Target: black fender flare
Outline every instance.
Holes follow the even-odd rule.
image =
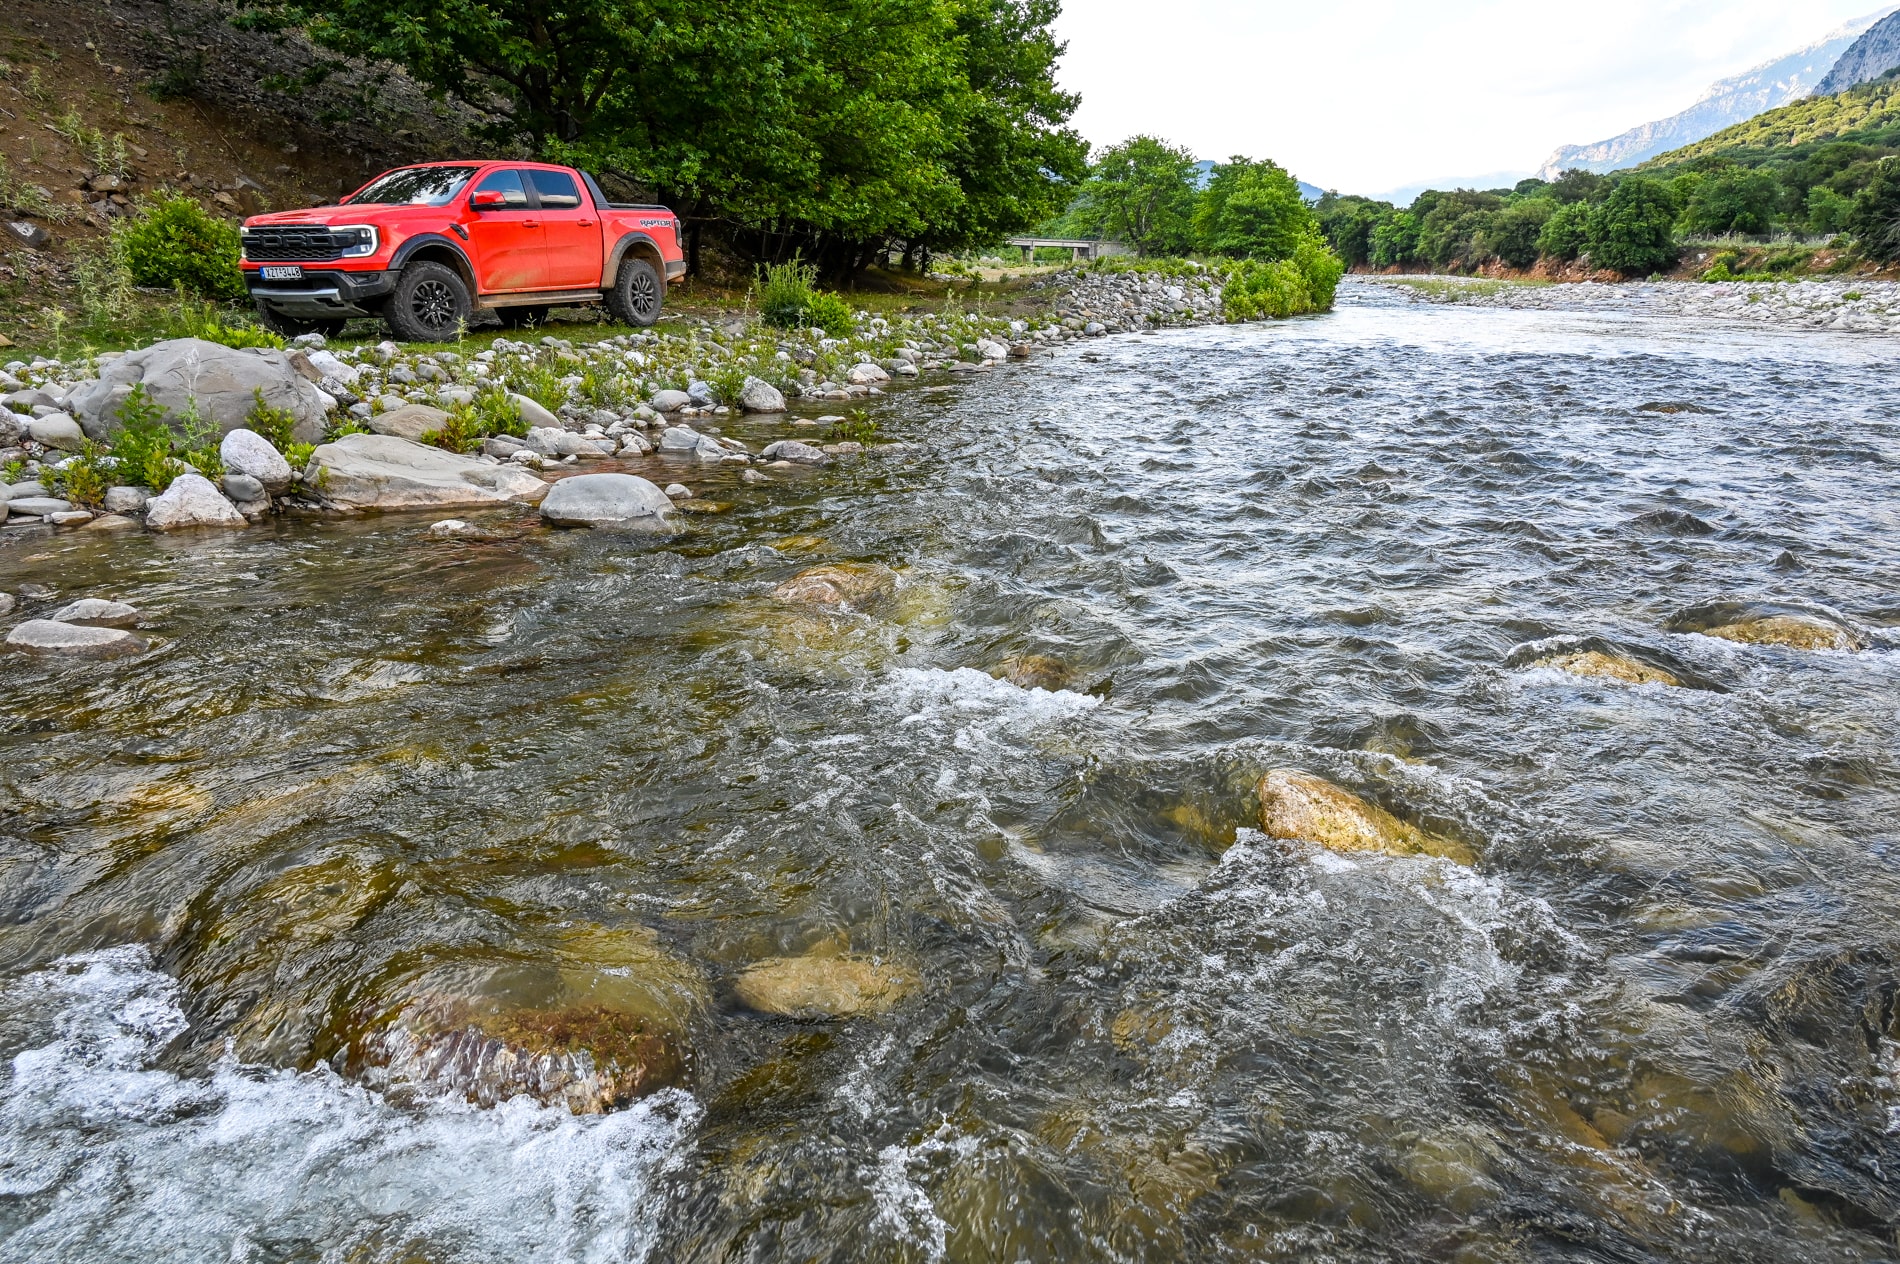
[[[468,291],[472,303],[480,307],[481,301],[478,281],[470,259],[460,245],[452,239],[440,233],[422,233],[405,240],[395,251],[387,268],[391,274],[399,273],[416,254],[425,249],[439,249],[449,254]]]
[[[668,282],[665,253],[651,235],[642,231],[635,230],[624,233],[614,244],[605,257],[599,288],[604,292],[611,289],[615,283],[621,263],[629,252],[636,246],[642,246],[650,250],[659,263],[657,269],[663,294]]]

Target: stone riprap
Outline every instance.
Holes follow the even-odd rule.
[[[1082,333],[1135,332],[1155,327],[1223,323],[1222,286],[1213,272],[1194,271],[1178,276],[1157,272],[1105,269],[1079,269],[1058,274],[1042,286],[1050,293],[1052,309],[1065,327]]]

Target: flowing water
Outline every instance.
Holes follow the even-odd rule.
[[[912,457],[829,467],[761,492],[700,475],[695,488],[735,506],[675,537],[542,532],[497,513],[493,541],[430,541],[426,515],[278,525],[213,538],[46,536],[0,548],[0,587],[130,600],[152,616],[155,651],[117,664],[0,667],[0,1261],[473,1261],[1856,1260],[1900,1258],[1900,697],[1895,340],[1675,323],[1665,317],[1423,306],[1350,284],[1329,317],[1108,340],[880,404],[885,434],[930,444]],[[349,1064],[362,1032],[409,999],[462,991],[526,1007],[645,1005],[674,1014],[684,1059],[670,1086],[608,1114],[410,1091]],[[1260,835],[1253,780],[1272,766],[1317,772],[1473,849],[1477,863],[1328,852]],[[892,1008],[831,1020],[761,1014],[733,990],[752,963],[781,957],[880,961],[918,984]],[[1666,630],[1683,611],[1731,599],[1825,607],[1861,632],[1863,652],[1798,652]],[[773,599],[775,583],[824,561],[880,561],[902,577],[895,602],[874,615],[812,614]],[[1543,648],[1615,646],[1668,665],[1687,687],[1627,686],[1524,665]],[[1023,689],[990,673],[1022,654],[1066,664],[1067,689]]]

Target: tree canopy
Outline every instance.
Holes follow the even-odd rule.
[[[893,243],[943,250],[978,243],[1030,226],[1068,202],[1084,172],[1087,149],[1066,123],[1078,100],[1055,85],[1053,69],[1062,49],[1050,32],[1057,0],[450,0],[247,0],[252,22],[297,28],[339,54],[397,63],[432,92],[462,100],[489,116],[494,138],[546,158],[574,162],[645,188],[692,220],[720,223],[762,253],[808,252],[837,270]]]
[[[1187,254],[1193,249],[1196,161],[1191,152],[1143,134],[1106,149],[1093,163],[1073,214],[1082,230],[1129,242],[1142,255]]]

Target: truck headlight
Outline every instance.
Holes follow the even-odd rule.
[[[346,258],[374,256],[379,246],[379,236],[376,227],[367,225],[352,226],[333,227],[331,231],[333,239],[340,248],[340,256]]]

